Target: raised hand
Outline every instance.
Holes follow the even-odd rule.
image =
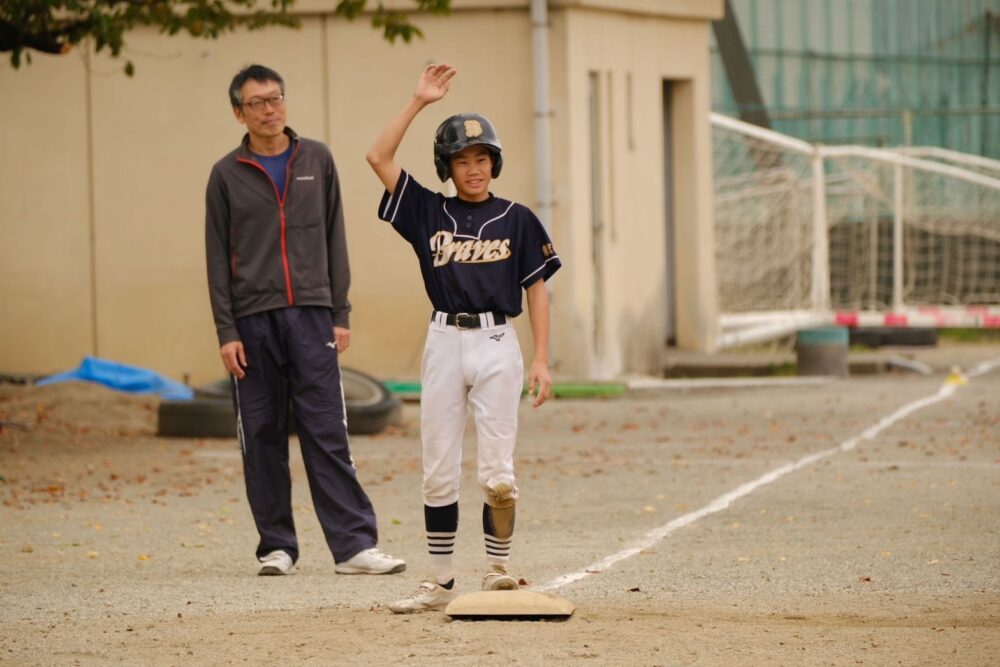
[[[455,68],[447,64],[431,64],[426,67],[422,74],[414,94],[417,99],[426,104],[436,102],[445,96],[449,89],[451,80],[457,72]]]

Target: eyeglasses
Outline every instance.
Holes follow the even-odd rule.
[[[251,99],[250,101],[242,103],[242,106],[251,108],[254,112],[260,112],[264,110],[266,105],[269,103],[272,109],[278,109],[282,107],[284,103],[284,94],[279,94],[271,97]]]

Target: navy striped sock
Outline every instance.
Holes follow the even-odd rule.
[[[458,524],[458,505],[457,501],[451,505],[439,507],[424,506],[425,527],[432,574],[438,584],[445,584],[453,579],[453,556]]]

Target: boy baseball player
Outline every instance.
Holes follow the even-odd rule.
[[[535,350],[528,377],[528,391],[536,408],[548,399],[552,384],[548,369],[549,302],[544,283],[562,265],[542,225],[529,208],[495,196],[488,190],[492,179],[500,175],[502,164],[501,144],[491,123],[479,114],[460,114],[446,119],[435,132],[434,163],[442,182],[451,177],[458,195],[450,198],[426,189],[394,161],[396,152],[411,122],[424,107],[445,97],[456,71],[451,65],[439,64],[426,67],[411,98],[380,133],[366,158],[385,187],[378,213],[414,248],[433,309],[422,360],[421,416],[424,514],[431,573],[414,594],[389,605],[396,614],[443,608],[457,595],[452,559],[457,531],[462,439],[469,404],[473,409],[478,439],[477,479],[484,492],[483,523],[487,561],[482,590],[515,590],[519,583],[507,573],[518,493],[513,467],[518,405],[523,386],[523,359],[511,320],[522,312],[521,288],[525,289]]]

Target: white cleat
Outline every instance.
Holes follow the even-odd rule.
[[[341,574],[391,574],[402,572],[406,569],[405,561],[385,554],[374,547],[360,552],[348,560],[341,563],[336,563],[335,572]]]
[[[505,568],[493,565],[485,574],[482,583],[482,591],[518,590],[518,582],[508,574]]]
[[[449,590],[432,581],[424,581],[412,596],[396,601],[389,605],[389,609],[394,613],[400,614],[434,610],[444,608],[458,595],[454,588]]]
[[[276,550],[267,554],[260,559],[261,567],[258,573],[259,576],[275,576],[292,574],[294,565],[293,561],[290,555],[284,551],[280,550]]]

